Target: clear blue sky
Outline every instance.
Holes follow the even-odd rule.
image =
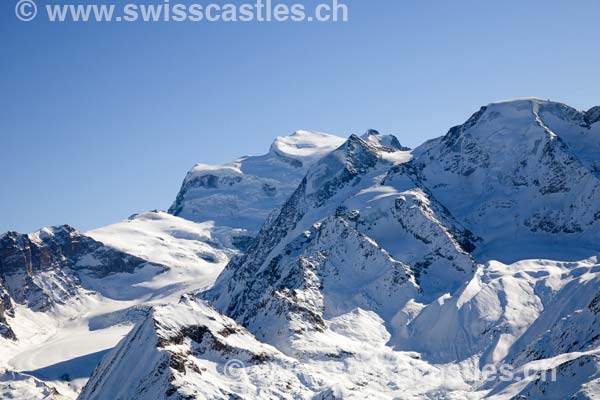
[[[351,22],[326,24],[310,23],[219,23],[51,24],[37,19],[29,23],[19,22],[14,15],[15,0],[3,0],[0,4],[0,229],[28,232],[47,225],[67,223],[84,230],[116,222],[136,212],[169,207],[187,170],[196,162],[221,163],[245,154],[263,154],[274,137],[302,129],[313,129],[344,136],[371,128],[397,135],[402,143],[411,146],[445,133],[450,126],[460,123],[481,106],[497,99],[534,96],[562,101],[583,110],[600,103],[600,50],[600,3],[596,0],[561,1],[535,0],[484,1],[478,0],[348,0]]]

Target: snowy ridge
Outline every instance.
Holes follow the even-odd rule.
[[[167,296],[175,299],[186,291],[205,289],[210,287],[230,258],[237,253],[235,243],[237,238],[244,235],[244,230],[215,226],[213,222],[197,223],[173,216],[165,212],[153,211],[136,215],[122,222],[87,232],[89,236],[108,245],[152,263],[168,266],[168,270],[156,276],[143,285],[151,289],[153,297]]]
[[[370,395],[379,398],[512,398],[519,395],[542,399],[549,391],[586,396],[593,394],[598,362],[594,355],[599,334],[595,311],[598,267],[594,242],[598,235],[594,209],[600,199],[593,165],[598,155],[590,144],[593,137],[573,135],[578,129],[593,129],[581,113],[554,103],[528,99],[489,105],[441,139],[433,140],[410,153],[391,138],[370,130],[361,138],[353,136],[335,150],[312,164],[293,193],[278,211],[271,214],[245,252],[233,258],[211,289],[199,295],[230,317],[284,357],[296,360],[284,370],[270,359],[242,367],[247,380],[231,382],[225,370],[203,378],[192,371],[169,368],[196,397],[225,398],[232,393],[247,398],[363,398]],[[556,367],[560,384],[546,385],[529,377],[516,382],[487,381],[479,375],[484,364],[510,362],[516,369],[533,368],[540,372]],[[407,366],[421,373],[408,381],[419,383],[408,388],[394,377]],[[540,249],[545,255],[562,254],[569,262],[522,259]],[[193,353],[183,364],[214,360],[214,356]],[[288,380],[286,393],[269,392],[284,375]],[[163,384],[165,399],[183,392]],[[188,299],[179,305],[194,313],[196,300]],[[226,382],[219,393],[202,389],[216,384]],[[557,240],[569,242],[571,251],[553,246]],[[331,368],[340,359],[347,368]],[[219,355],[221,366],[230,357]],[[433,375],[437,372],[445,376],[439,380]]]
[[[431,204],[425,193],[419,190],[410,178],[396,179],[388,171],[405,171],[397,164],[411,160],[409,153],[376,146],[371,142],[352,135],[345,144],[318,162],[308,171],[307,176],[276,218],[267,222],[246,254],[230,263],[213,288],[204,295],[220,310],[244,325],[262,339],[290,352],[294,351],[286,342],[295,333],[313,330],[322,331],[326,325],[325,318],[348,312],[355,307],[378,312],[389,325],[396,324],[397,315],[410,299],[423,296],[433,299],[449,291],[455,291],[471,277],[476,266],[447,227],[439,221],[451,222],[451,216],[435,216],[442,208]],[[399,241],[389,242],[389,235],[392,230]],[[456,223],[449,223],[453,231],[459,231]]]
[[[313,399],[329,399],[340,398],[359,399],[369,396],[377,398],[399,397],[410,398],[426,398],[436,393],[437,378],[417,387],[411,382],[395,383],[394,374],[411,371],[414,375],[446,376],[456,383],[449,383],[451,390],[459,396],[466,394],[464,385],[458,384],[461,372],[429,365],[412,354],[396,352],[385,346],[387,334],[378,315],[358,310],[333,320],[327,331],[308,338],[299,345],[309,349],[321,349],[318,359],[295,358],[283,354],[273,347],[260,342],[241,326],[219,313],[204,302],[184,297],[179,304],[155,307],[146,320],[142,322],[103,360],[79,398],[87,400],[110,398],[128,398],[155,400],[197,398],[220,399],[242,398]]]
[[[82,289],[80,272],[90,279],[102,278],[114,273],[129,273],[148,264],[144,260],[118,251],[103,245],[65,225],[60,227],[46,228],[28,235],[22,235],[12,231],[5,235],[0,242],[0,259],[2,260],[0,272],[0,311],[4,314],[0,318],[0,329],[5,332],[5,337],[17,339],[7,323],[6,316],[14,317],[14,303],[24,305],[34,311],[44,311],[57,304],[62,304],[70,298],[86,293]]]
[[[169,210],[171,214],[198,222],[213,221],[218,225],[248,230],[250,235],[255,233],[273,209],[283,204],[296,187],[312,163],[341,144],[343,139],[322,133],[306,131],[299,131],[289,136],[276,138],[267,154],[260,156],[247,156],[221,166],[196,165],[187,175],[175,202]]]
[[[19,340],[1,339],[8,369],[39,379],[39,370],[31,366],[36,355],[49,358],[69,340],[76,344],[107,338],[105,344],[81,352],[94,360],[95,368],[79,399],[365,399],[596,399],[600,394],[600,204],[598,108],[583,113],[563,104],[537,99],[522,99],[489,104],[441,138],[430,140],[413,151],[402,146],[397,138],[370,129],[362,137],[352,135],[346,140],[306,131],[276,139],[267,155],[242,158],[220,167],[197,165],[188,175],[170,213],[148,212],[86,234],[104,246],[163,269],[143,267],[103,275],[97,261],[84,257],[89,270],[95,265],[97,273],[84,273],[73,264],[74,287],[95,290],[76,301],[69,297],[46,310],[35,311],[0,292],[0,330],[10,325]],[[73,398],[85,382],[85,375],[68,384],[53,378],[44,383]],[[484,375],[489,368],[512,367],[516,376],[507,380]],[[59,340],[26,336],[27,330],[54,328]],[[30,240],[39,244],[53,235],[43,230]],[[554,373],[555,381],[541,378]]]
[[[375,145],[379,147],[383,147],[395,150],[409,151],[411,149],[402,145],[399,141],[395,136],[391,135],[386,135],[380,134],[377,130],[369,129],[360,138]]]
[[[146,319],[135,327],[133,331],[107,356],[97,368],[92,379],[80,395],[80,399],[130,398],[145,399],[205,398],[227,399],[235,393],[231,386],[239,386],[234,390],[257,391],[252,382],[237,382],[231,377],[221,375],[228,359],[235,358],[251,365],[274,361],[286,362],[287,358],[273,348],[260,343],[242,327],[217,312],[206,304],[183,297],[179,304],[167,305],[153,308]],[[286,384],[282,378],[280,382],[267,388],[259,388],[274,395],[286,391]],[[132,363],[142,367],[131,371]]]
[[[5,371],[0,371],[0,398],[29,399],[60,400],[67,400],[68,398],[63,396],[55,390],[34,377],[28,375],[15,372]]]
[[[30,253],[36,255],[43,249],[50,248],[44,257],[39,259],[42,266],[66,273],[74,280],[69,288],[74,294],[48,303],[48,307],[31,309],[28,303],[20,304],[9,297],[11,308],[4,313],[14,336],[0,341],[0,367],[8,370],[9,376],[16,376],[14,371],[26,371],[29,378],[19,383],[11,382],[4,387],[4,396],[19,398],[21,390],[29,390],[29,399],[43,399],[48,398],[29,385],[36,379],[42,379],[47,387],[70,399],[75,398],[106,351],[114,346],[137,322],[146,318],[150,305],[162,302],[176,302],[185,293],[210,287],[230,257],[237,252],[231,243],[239,231],[216,227],[211,223],[198,224],[161,212],[154,211],[137,215],[116,224],[82,234],[70,228],[46,229],[31,235],[16,236],[26,243],[25,238],[31,238]],[[14,264],[16,272],[27,268],[19,262],[24,258],[22,248],[9,247],[17,257],[0,259],[3,267]],[[33,256],[33,283],[38,282],[38,256]],[[9,240],[14,234],[3,235],[3,240]],[[55,297],[61,292],[49,293]]]
[[[476,235],[486,240],[485,256],[508,260],[502,252],[507,245],[519,243],[522,248],[514,260],[519,258],[555,256],[535,250],[536,243],[546,243],[554,233],[564,233],[565,247],[596,247],[593,239],[599,235],[600,223],[600,180],[578,157],[577,149],[582,147],[573,142],[572,130],[580,129],[581,113],[573,114],[573,110],[538,100],[522,100],[513,102],[491,104],[473,115],[465,124],[451,129],[446,136],[426,144],[415,150],[415,164],[425,184],[442,204],[458,219]],[[600,148],[589,147],[583,156],[588,159],[600,159]],[[561,117],[562,125],[547,117],[549,113]],[[564,128],[564,121],[573,116],[568,130]],[[563,248],[556,252],[568,252],[568,248]],[[586,132],[594,138],[594,132]]]

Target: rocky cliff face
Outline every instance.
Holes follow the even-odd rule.
[[[203,295],[219,309],[245,326],[262,339],[293,352],[290,342],[296,333],[313,330],[324,330],[327,318],[349,312],[354,307],[375,311],[390,325],[407,301],[416,297],[434,298],[449,291],[453,292],[472,276],[476,266],[468,253],[473,247],[470,234],[457,223],[448,212],[417,184],[410,168],[400,167],[411,159],[409,152],[376,145],[378,141],[351,136],[346,143],[314,165],[293,195],[274,218],[267,222],[246,254],[230,263],[211,291]]]
[[[286,393],[306,393],[297,377],[285,370],[285,365],[293,362],[274,348],[257,341],[246,329],[220,314],[206,303],[183,297],[178,304],[156,306],[149,310],[145,319],[110,353],[106,356],[79,397],[86,400],[99,400],[108,398],[121,399],[135,398],[148,400],[205,398],[220,399],[241,398],[240,393],[249,396],[287,397]],[[272,366],[270,385],[264,386],[264,375],[242,375],[242,366],[253,367]],[[140,367],[132,369],[132,364]]]
[[[6,318],[14,316],[14,312],[12,302],[10,297],[7,291],[3,286],[2,281],[0,281],[0,336],[10,339],[14,340],[16,338],[13,331],[9,325]]]
[[[563,105],[534,99],[488,105],[472,116],[465,124],[451,129],[444,137],[429,142],[416,149],[414,164],[424,184],[449,211],[476,235],[486,239],[485,256],[509,260],[503,249],[519,245],[521,249],[512,260],[527,257],[554,257],[526,247],[530,243],[547,241],[555,234],[564,234],[565,248],[592,246],[600,231],[600,183],[593,167],[600,158],[600,132],[585,125],[583,114]]]
[[[590,126],[600,121],[600,106],[596,106],[584,113],[584,121]]]
[[[96,278],[101,278],[117,272],[130,272],[147,263],[146,261],[108,247],[78,232],[67,225],[57,227],[45,228],[32,234],[21,234],[9,231],[0,238],[0,332],[4,337],[15,338],[6,318],[12,315],[13,303],[24,305],[34,311],[44,311],[55,304],[59,304],[78,293],[81,288],[79,272],[85,273]]]

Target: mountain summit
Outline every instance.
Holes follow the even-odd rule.
[[[323,133],[308,131],[298,131],[291,135],[279,137],[274,140],[267,154],[260,156],[246,156],[220,166],[213,166],[198,164],[189,171],[174,204],[168,209],[171,214],[195,221],[213,220],[219,225],[243,229],[253,232],[257,231],[272,209],[281,205],[296,187],[310,166],[318,159],[340,145],[344,139]]]
[[[600,276],[598,257],[600,235],[599,127],[594,110],[579,112],[563,104],[535,99],[525,99],[485,105],[463,124],[413,150],[401,146],[397,138],[370,129],[361,137],[354,135],[307,160],[301,147],[276,142],[263,160],[280,164],[287,175],[291,170],[295,188],[288,187],[272,212],[263,214],[264,222],[248,242],[247,247],[232,258],[211,288],[182,299],[176,309],[156,307],[99,368],[80,398],[97,399],[113,394],[115,374],[130,368],[132,356],[141,352],[165,357],[145,366],[144,375],[161,370],[160,378],[151,388],[160,398],[209,397],[337,399],[341,398],[443,398],[545,399],[547,393],[560,393],[560,398],[594,399],[600,379],[600,315],[598,311]],[[198,206],[213,207],[208,193],[219,194],[221,178],[202,178],[208,169],[199,169]],[[508,381],[481,378],[485,365],[516,367],[518,380]],[[242,381],[231,379],[226,370],[232,358],[241,363]],[[121,396],[142,399],[150,398],[138,390],[119,392]],[[537,378],[554,368],[557,380],[548,382]],[[225,187],[236,192],[238,185],[245,177]],[[221,203],[220,216],[229,209],[228,203]],[[188,193],[179,196],[185,210]],[[168,314],[178,315],[177,322],[169,322]],[[523,369],[535,369],[535,374],[523,375]]]
[[[188,173],[169,214],[157,211],[134,215],[127,220],[83,234],[65,226],[27,235],[7,233],[0,238],[0,343],[8,372],[0,374],[0,393],[28,393],[28,399],[44,398],[54,387],[73,395],[88,380],[78,397],[82,400],[123,399],[391,399],[596,399],[600,394],[600,115],[597,107],[582,112],[560,103],[536,99],[521,99],[488,104],[445,134],[410,150],[396,137],[373,130],[344,139],[304,130],[275,140],[266,155],[243,157],[222,166],[197,165]],[[39,352],[73,355],[69,358],[26,369]],[[83,364],[96,366],[67,384],[52,372],[76,373]],[[102,357],[95,339],[108,336],[111,347],[123,336],[119,343]],[[72,349],[88,348],[88,353],[74,355]],[[23,335],[28,325],[36,335]]]

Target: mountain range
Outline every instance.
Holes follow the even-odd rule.
[[[583,112],[561,103],[531,98],[492,103],[475,112],[465,123],[411,150],[401,144],[403,138],[372,131],[343,138],[305,130],[275,140],[266,155],[244,157],[220,166],[197,164],[188,172],[169,212],[153,211],[133,215],[121,222],[84,233],[67,226],[45,228],[32,234],[4,233],[0,239],[0,397],[24,399],[365,399],[600,399],[600,106]]]

